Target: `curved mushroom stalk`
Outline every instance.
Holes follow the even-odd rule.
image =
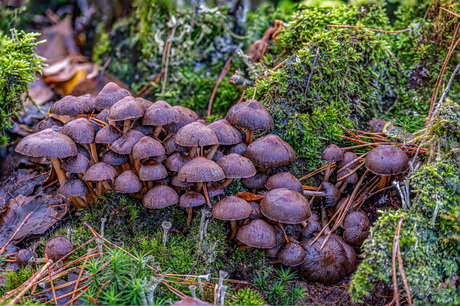
[[[61,163],[59,159],[57,158],[49,158],[57,174],[59,183],[62,185],[67,179],[65,172],[61,169]]]
[[[219,147],[219,144],[214,144],[216,145],[213,145],[210,151],[207,156],[207,158],[212,160],[212,159],[214,156],[216,152]]]
[[[197,152],[198,146],[194,146],[190,149],[189,153],[189,157],[191,158],[195,158],[197,154]]]
[[[238,229],[236,224],[236,220],[232,220],[230,221],[231,225],[231,231],[229,236],[229,240],[233,240],[235,237],[237,232],[237,228]]]
[[[248,144],[252,143],[254,134],[254,130],[247,130],[246,137],[245,143],[246,142]]]
[[[161,132],[162,132],[163,128],[163,126],[156,126],[152,137],[156,139],[158,139]]]
[[[391,176],[389,176],[381,175],[380,178],[379,182],[375,190],[377,191],[384,188],[387,185],[391,178]]]
[[[91,155],[93,162],[93,164],[95,164],[99,162],[97,152],[96,145],[93,141],[93,143],[90,143],[90,149]]]
[[[68,196],[69,199],[75,204],[77,208],[83,208],[87,207],[87,204],[82,198],[78,197]]]
[[[131,121],[130,119],[126,119],[122,122],[124,123],[123,126],[123,134],[124,134],[130,129],[131,125]]]
[[[324,181],[327,182],[329,178],[332,173],[331,169],[333,162],[334,161],[328,161],[328,162],[324,178]]]
[[[231,184],[233,180],[233,178],[226,178],[226,180],[220,184],[222,187],[223,188],[225,188]]]

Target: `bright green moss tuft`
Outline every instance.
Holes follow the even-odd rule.
[[[230,299],[226,301],[226,305],[261,305],[265,304],[265,303],[261,295],[257,290],[250,288],[239,289],[236,293],[232,294],[236,297],[231,297]]]

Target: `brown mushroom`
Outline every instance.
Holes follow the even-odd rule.
[[[293,175],[289,172],[283,172],[273,175],[266,181],[265,186],[269,191],[274,189],[281,188],[288,188],[288,189],[296,191],[302,194],[303,192],[303,187],[299,180]]]
[[[65,124],[62,122],[51,117],[49,117],[42,120],[35,125],[34,129],[33,129],[35,133],[42,131],[49,128],[57,127],[61,127]]]
[[[223,119],[219,119],[208,125],[208,129],[209,128],[214,131],[216,135],[218,140],[218,144],[213,145],[210,151],[207,156],[208,159],[212,159],[217,150],[220,145],[232,145],[240,143],[242,141],[240,132],[230,124],[227,120]]]
[[[72,244],[66,237],[62,236],[55,236],[47,241],[45,245],[45,249],[44,251],[47,258],[53,260],[51,261],[56,262],[60,260],[65,256],[72,252],[73,250],[73,246]]]
[[[322,185],[322,189],[325,191],[318,191],[304,190],[303,194],[306,195],[320,197],[325,197],[326,201],[326,206],[329,207],[333,207],[337,202],[340,198],[341,193],[337,187],[336,188],[334,184],[327,182],[323,182]]]
[[[167,177],[168,173],[165,167],[160,163],[158,163],[152,160],[149,160],[140,167],[139,172],[139,179],[142,181],[147,182],[147,188],[150,189],[153,187],[153,181],[156,181],[161,180]]]
[[[269,135],[259,138],[249,145],[245,153],[245,157],[249,158],[253,162],[255,166],[265,168],[265,169],[276,168],[289,165],[295,161],[296,157],[295,153],[291,146],[285,142],[279,137],[270,133]]]
[[[338,189],[340,186],[340,193],[342,193],[345,189],[348,183],[349,184],[355,184],[359,181],[358,175],[349,168],[344,168],[344,169],[338,172],[337,175],[337,179],[339,182],[335,185]],[[341,178],[345,177],[345,179]],[[351,174],[351,175],[348,174],[352,173]]]
[[[114,180],[118,174],[116,170],[111,166],[103,162],[98,162],[100,163],[95,164],[88,169],[83,178],[86,181],[97,182],[97,194],[98,196],[102,195],[103,189],[103,185],[107,189],[111,189],[110,185],[105,181],[110,180]]]
[[[119,193],[136,193],[140,191],[141,191],[142,187],[141,183],[137,175],[131,170],[126,170],[128,171],[125,171],[116,178],[113,184],[114,188],[115,191]]]
[[[265,184],[269,177],[267,174],[263,173],[258,173],[254,176],[249,178],[242,179],[241,181],[244,186],[249,189],[251,189],[251,192],[254,193],[256,192],[256,189],[260,189],[264,188]]]
[[[203,182],[212,182],[221,180],[225,178],[225,174],[219,165],[212,161],[206,158],[202,157],[196,157],[182,166],[179,171],[178,175],[178,179],[182,181],[187,182],[197,183],[196,191],[201,192]]]
[[[180,170],[182,166],[191,160],[189,156],[179,152],[177,152],[168,157],[168,158],[165,162],[165,167],[174,174]]]
[[[152,138],[158,138],[159,135],[163,126],[168,124],[180,122],[182,118],[180,113],[173,107],[166,102],[161,100],[152,104],[147,110],[144,116],[142,123],[144,125],[150,125],[155,126],[155,130]]]
[[[72,200],[72,202],[76,204],[77,208],[83,208],[87,206],[87,202],[82,198],[89,194],[89,188],[83,180],[76,178],[70,178],[63,183],[59,188],[58,193],[62,195],[67,196]]]
[[[177,133],[179,129],[186,125],[199,119],[199,117],[195,112],[188,108],[178,105],[173,107],[179,114],[180,117],[178,122],[171,123],[164,126],[165,130],[169,133]]]
[[[145,110],[144,106],[136,99],[131,96],[127,96],[120,100],[110,107],[109,114],[107,118],[111,124],[109,125],[115,125],[114,122],[119,121],[123,121],[123,133],[126,133],[130,128],[132,121],[137,119],[143,117]]]
[[[234,178],[249,178],[254,176],[257,172],[253,164],[249,159],[235,153],[231,153],[221,158],[216,163],[221,167],[225,174],[226,180],[220,185],[224,188],[228,186],[232,182]]]
[[[74,140],[75,142],[85,146],[88,151],[91,152],[92,164],[98,163],[97,148],[96,150],[95,140],[96,130],[94,126],[88,119],[84,118],[80,118],[71,121],[65,124],[61,129],[61,133],[68,136]]]
[[[141,166],[141,160],[146,158],[160,156],[165,154],[164,148],[159,141],[148,136],[143,136],[145,137],[140,138],[138,142],[134,145],[132,150],[132,154],[134,161],[134,165],[137,173]]]
[[[207,202],[205,198],[202,194],[195,191],[188,191],[180,197],[179,202],[180,207],[182,207],[186,209],[188,215],[187,222],[188,227],[191,223],[193,216],[193,208],[199,206],[203,205]]]
[[[305,261],[306,257],[306,253],[304,249],[297,243],[293,242],[289,242],[282,247],[281,248],[278,253],[277,256],[281,263],[285,264],[285,265],[293,267],[301,264]]]
[[[241,142],[241,143],[231,146],[229,150],[229,153],[234,153],[238,154],[242,156],[244,156],[245,152],[246,152],[247,146],[244,142]]]
[[[276,243],[276,233],[274,227],[265,221],[261,219],[256,219],[242,226],[238,231],[236,237],[237,240],[250,247],[268,249],[274,247]]]
[[[112,151],[113,150],[107,150],[109,151],[105,152],[101,159],[101,162],[103,162],[116,168],[117,168],[117,172],[120,174],[125,170],[129,170],[129,159],[128,155],[119,154]]]
[[[157,185],[148,191],[145,195],[143,199],[143,206],[151,210],[156,209],[160,209],[177,204],[179,201],[179,197],[176,191],[172,188],[168,186],[164,185]]]
[[[330,144],[323,152],[321,158],[322,160],[326,160],[328,162],[324,178],[324,182],[327,182],[331,173],[331,167],[333,162],[338,162],[344,159],[344,154],[341,148],[334,144]]]
[[[186,147],[184,147],[179,145],[175,142],[176,134],[169,134],[163,141],[163,145],[165,149],[166,154],[171,154],[176,152],[185,153],[186,153],[190,150]]]
[[[192,147],[188,155],[192,158],[196,157],[197,147],[210,146],[218,144],[218,140],[216,135],[213,130],[209,128],[201,123],[197,122],[193,122],[188,124],[183,127],[177,132],[175,140],[177,144],[186,147]]]
[[[262,214],[269,219],[278,222],[288,224],[297,224],[306,221],[311,215],[311,211],[307,201],[303,195],[295,191],[290,190],[286,188],[280,188],[269,191],[260,202],[260,209]]]
[[[336,240],[340,242],[344,249],[348,260],[348,267],[346,273],[349,274],[353,272],[355,270],[357,263],[356,253],[353,247],[352,247],[348,244],[339,236],[335,234],[331,234],[331,238],[335,238]]]
[[[106,84],[97,96],[94,102],[94,108],[100,111],[107,109],[111,107],[117,102],[126,97],[131,95],[128,90],[125,89],[118,86],[116,83],[111,82]]]
[[[123,136],[123,135],[118,129],[111,125],[106,125],[96,133],[95,139],[95,143],[105,144],[110,145],[116,140]]]
[[[307,222],[306,226],[301,230],[300,235],[300,241],[304,241],[317,236],[322,229],[322,227],[319,221],[318,216],[317,214],[312,214],[312,215]]]
[[[236,220],[243,220],[249,217],[252,212],[252,208],[247,201],[235,196],[230,196],[223,199],[216,203],[212,209],[212,213],[214,218],[225,221],[231,221],[231,231],[229,237],[230,241],[235,237],[237,229]]]
[[[343,160],[340,161],[338,166],[341,167],[343,167],[350,163],[352,163],[346,167],[353,169],[359,165],[358,159],[360,158],[354,153],[354,152],[348,151],[344,153],[344,156]]]
[[[343,221],[343,227],[345,230],[343,234],[344,239],[346,242],[354,247],[360,247],[369,234],[370,222],[367,216],[364,212],[358,211],[352,211],[347,215]]]
[[[130,165],[133,169],[134,167],[134,160],[131,154],[134,146],[141,138],[145,136],[145,135],[140,132],[136,130],[129,130],[129,131],[112,143],[111,150],[115,152],[115,153],[129,155]]]
[[[37,258],[37,254],[34,252],[30,250],[26,249],[21,249],[17,252],[16,257],[16,262],[19,268],[22,268],[26,266],[33,257],[33,259]]]
[[[72,121],[75,117],[81,114],[85,114],[90,112],[90,106],[84,101],[74,96],[68,95],[55,102],[49,109],[49,113],[59,116],[69,116]]]

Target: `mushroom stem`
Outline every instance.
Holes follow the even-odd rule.
[[[129,165],[130,169],[134,169],[134,160],[132,154],[129,154]]]
[[[192,158],[196,157],[196,153],[198,148],[198,146],[193,146],[189,152],[189,157]]]
[[[162,130],[162,126],[156,126],[152,137],[156,139],[158,139],[159,136]]]
[[[107,181],[103,181],[102,183],[105,189],[107,190],[111,190],[112,189],[110,185]]]
[[[69,199],[75,204],[77,208],[83,208],[87,206],[87,203],[80,198],[78,197],[69,196]]]
[[[129,164],[127,163],[123,164],[121,166],[124,172],[125,171],[130,170]]]
[[[208,159],[212,160],[212,159],[216,152],[219,146],[219,144],[215,144],[217,145],[213,145],[210,151],[207,156]]]
[[[269,264],[276,264],[281,263],[279,259],[273,259],[275,260],[271,260],[270,259]]]
[[[342,193],[343,193],[345,189],[346,188],[348,183],[345,181],[342,185],[339,190],[341,194]]]
[[[117,171],[118,175],[120,175],[123,171],[122,167],[120,165],[116,165],[115,168]]]
[[[206,184],[203,184],[203,189],[206,200],[209,208],[212,208],[209,197]]]
[[[383,174],[380,178],[380,180],[375,190],[377,191],[384,188],[388,183],[389,179],[390,181],[391,176],[383,176]]]
[[[328,226],[328,220],[327,216],[326,207],[323,205],[322,204],[321,211],[321,215],[322,227],[325,228],[324,233],[325,234],[327,235],[328,234],[330,230]]]
[[[65,172],[61,169],[61,163],[59,159],[55,158],[50,158],[50,160],[54,169],[55,169],[60,185],[62,185],[67,179]]]
[[[135,159],[134,162],[134,168],[136,173],[138,174],[141,166],[142,166],[141,161],[137,159]]]
[[[332,172],[331,171],[331,167],[333,162],[332,161],[328,161],[328,162],[324,178],[324,182],[328,182],[329,176],[330,176]]]
[[[305,195],[313,196],[318,197],[322,197],[326,196],[325,192],[319,191],[304,190],[303,193]]]
[[[203,182],[197,182],[196,185],[196,190],[197,192],[201,192],[203,186]]]
[[[233,240],[236,235],[237,231],[237,227],[235,219],[230,221],[231,225],[231,231],[229,236],[229,240]]]
[[[286,242],[289,243],[290,241],[286,233],[282,224],[283,223],[278,222],[278,226],[282,229]]]
[[[188,217],[187,218],[187,226],[190,226],[193,216],[193,208],[191,207],[187,207],[186,209]]]
[[[238,250],[242,251],[245,250],[251,250],[255,248],[247,245],[242,245],[238,247]]]
[[[97,195],[100,196],[102,195],[103,190],[103,186],[102,181],[98,181],[97,184]]]
[[[109,125],[111,125],[116,128],[116,121],[112,120],[109,120]]]
[[[147,181],[147,187],[149,190],[153,188],[153,181]]]
[[[233,178],[225,178],[227,179],[223,182],[221,184],[222,187],[225,188],[230,185],[233,180]]]
[[[123,130],[123,134],[124,134],[130,129],[131,121],[130,119],[125,119],[127,120],[124,120]]]
[[[92,159],[94,163],[94,164],[98,163],[98,158],[96,144],[94,143],[90,143],[90,150]]]
[[[254,132],[254,130],[247,130],[246,137],[246,143],[248,144],[252,143]]]

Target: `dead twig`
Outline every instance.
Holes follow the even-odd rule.
[[[10,238],[4,246],[0,250],[0,256],[4,252],[6,248],[11,242],[17,234],[22,228],[34,212],[35,211],[31,211],[27,216],[22,222]]]
[[[306,87],[304,93],[304,103],[306,100],[306,95],[308,91],[309,86],[312,75],[313,75],[317,60],[317,59],[319,55],[319,47],[318,45],[316,53],[312,67],[312,68],[309,75]]]
[[[404,219],[404,215],[402,215],[397,225],[393,241],[392,260],[392,265],[393,283],[394,291],[393,295],[393,299],[396,303],[396,305],[400,305],[399,297],[400,299],[397,282],[396,259],[396,255],[397,251],[396,242],[399,246],[399,237],[403,219]]]
[[[397,254],[399,267],[400,271],[407,297],[406,298],[409,305],[412,305],[411,296],[410,297],[410,292],[406,276],[402,260],[400,245],[400,240],[399,238],[403,220],[404,219],[404,215],[400,217],[396,231],[395,235],[396,234],[398,235],[397,242]]]
[[[219,76],[215,85],[211,96],[208,104],[207,117],[211,116],[211,112],[213,103],[213,101],[217,92],[217,90],[220,84],[227,74],[231,67],[231,62],[233,58],[233,56],[230,56],[228,60],[226,62]]]

